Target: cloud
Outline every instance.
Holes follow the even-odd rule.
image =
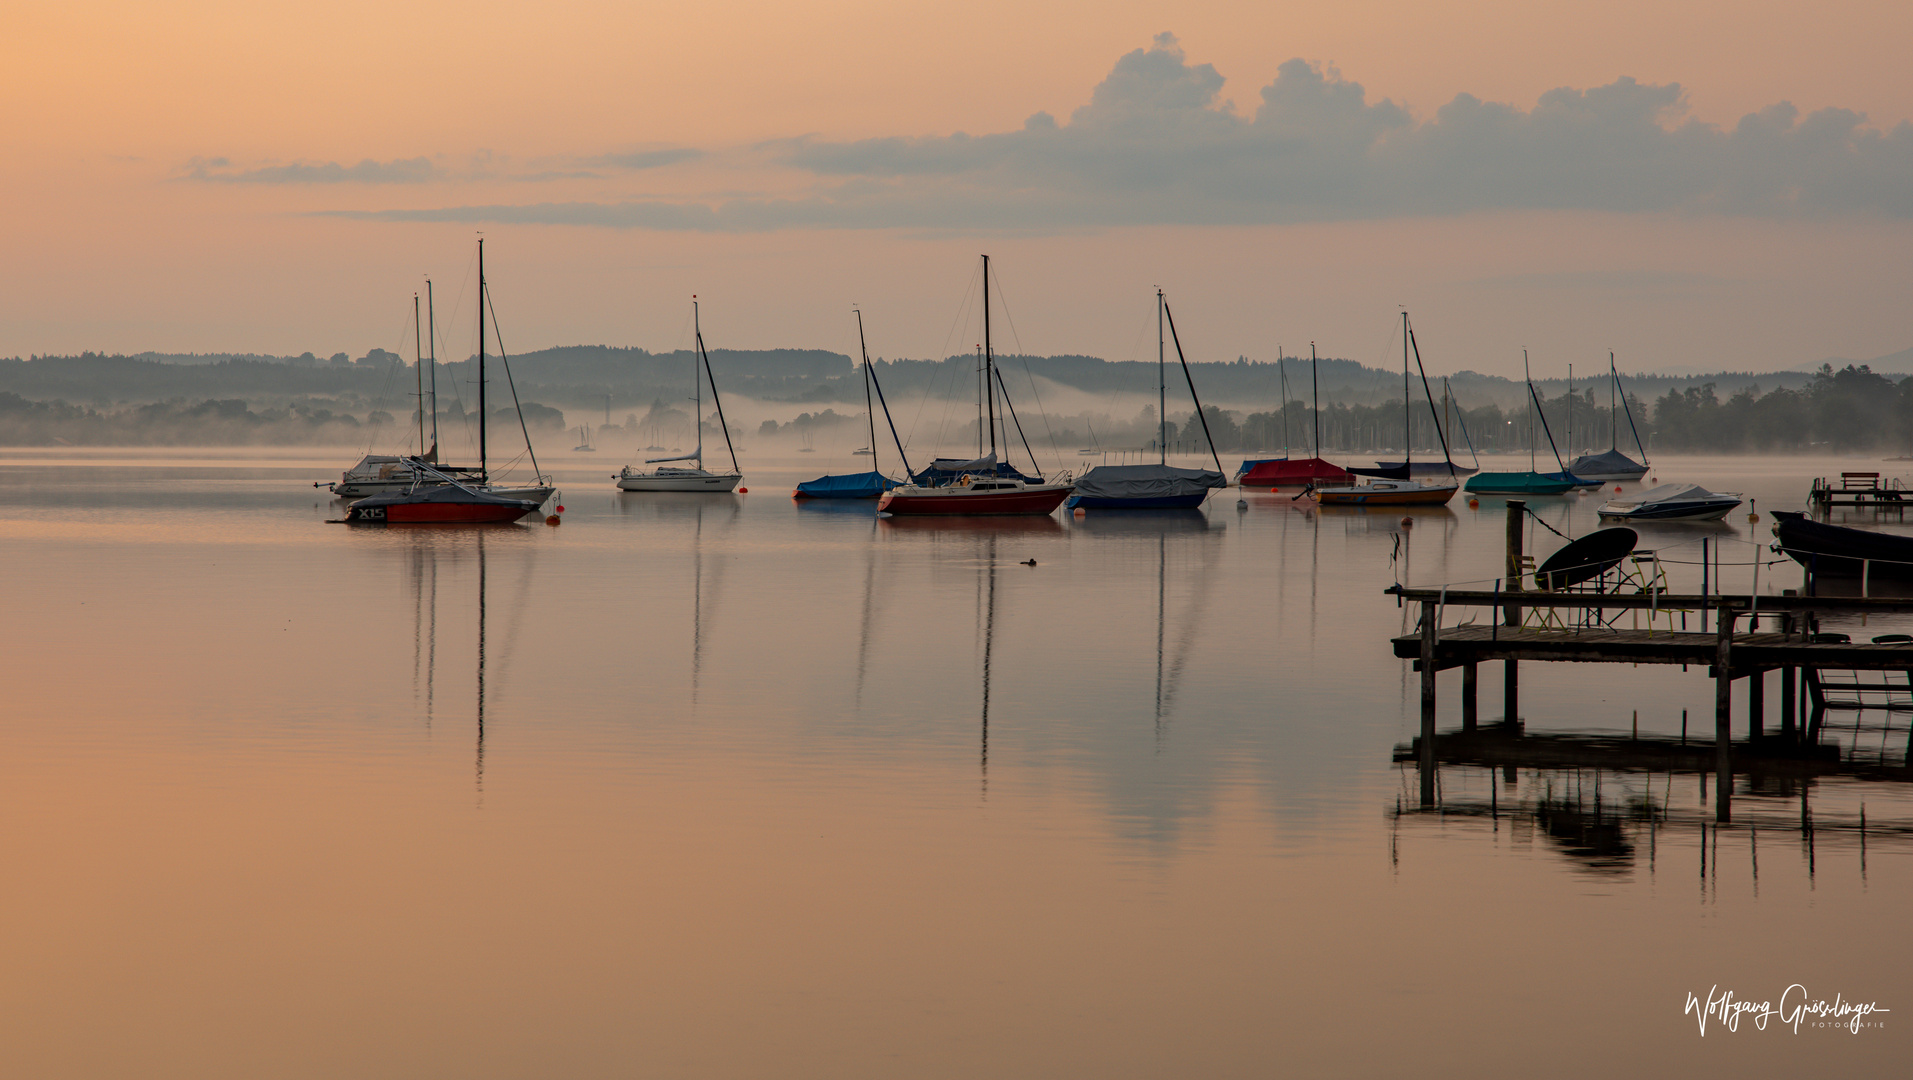
[[[702,157],[706,152],[693,148],[668,148],[617,154],[608,154],[586,159],[583,164],[634,170],[652,169]]]
[[[215,182],[281,184],[334,184],[338,183],[383,184],[421,183],[441,178],[441,173],[428,158],[421,157],[380,162],[367,159],[349,167],[335,162],[313,163],[302,162],[234,171],[228,158],[195,158],[188,166],[187,178]]]
[[[1775,104],[1724,128],[1688,118],[1682,86],[1645,84],[1626,77],[1592,89],[1551,89],[1529,109],[1461,94],[1424,119],[1388,99],[1375,101],[1338,71],[1295,58],[1281,64],[1250,116],[1219,99],[1225,81],[1211,64],[1191,64],[1172,34],[1125,55],[1065,123],[1042,111],[1011,132],[835,141],[806,137],[764,144],[753,150],[805,178],[809,189],[797,197],[737,197],[468,207],[365,215],[392,220],[522,221],[634,228],[748,231],[793,227],[1073,229],[1149,224],[1235,225],[1442,215],[1505,210],[1570,210],[1624,213],[1702,213],[1773,217],[1837,215],[1913,218],[1913,124],[1870,129],[1863,113],[1829,107],[1804,116],[1790,103]],[[630,167],[650,167],[695,151],[656,151],[627,156]]]

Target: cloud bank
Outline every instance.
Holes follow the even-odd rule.
[[[1225,79],[1211,64],[1190,64],[1172,34],[1119,59],[1089,100],[1063,123],[1040,111],[1013,132],[837,141],[801,137],[754,148],[805,181],[801,196],[474,206],[348,214],[392,221],[516,222],[738,232],[800,227],[1061,229],[1145,225],[1247,225],[1526,210],[1721,214],[1766,217],[1837,215],[1913,218],[1913,123],[1878,131],[1859,112],[1831,107],[1805,115],[1784,101],[1746,116],[1730,129],[1687,118],[1683,88],[1621,78],[1600,88],[1549,90],[1530,110],[1460,94],[1423,120],[1388,99],[1371,103],[1361,85],[1299,58],[1284,62],[1249,116],[1218,100]],[[623,166],[639,168],[676,161],[636,155]]]
[[[402,184],[423,183],[441,178],[441,173],[427,157],[380,162],[369,159],[347,166],[336,162],[310,163],[301,162],[250,169],[235,169],[227,158],[196,159],[190,163],[187,174],[190,179],[218,182],[275,184]]]

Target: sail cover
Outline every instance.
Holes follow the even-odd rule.
[[[925,486],[940,486],[949,484],[965,474],[990,476],[1009,479],[1020,479],[1027,483],[1042,483],[1042,477],[1026,476],[1007,463],[998,462],[995,453],[975,459],[934,459],[928,467],[912,475],[912,480],[917,484]]]
[[[1086,498],[1103,499],[1150,499],[1199,494],[1207,490],[1227,486],[1222,473],[1212,470],[1182,468],[1158,464],[1098,466],[1088,471],[1076,484],[1075,494]]]
[[[898,482],[890,479],[875,471],[842,475],[826,475],[817,479],[798,483],[795,492],[798,497],[850,499],[876,498],[889,489],[898,486]]]
[[[1611,473],[1638,473],[1647,471],[1645,466],[1614,449],[1600,454],[1587,454],[1575,459],[1568,467],[1569,471],[1578,474],[1586,474],[1605,475]]]

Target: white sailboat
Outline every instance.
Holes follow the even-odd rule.
[[[696,449],[690,454],[646,460],[643,464],[660,466],[651,470],[640,470],[627,465],[616,478],[619,490],[630,492],[692,492],[725,493],[733,491],[742,479],[701,334],[697,301],[694,296],[694,329],[693,374],[696,409],[693,418],[697,440]],[[710,381],[719,427],[723,432],[733,467],[729,473],[713,472],[703,467],[701,390],[705,380]],[[672,466],[667,463],[693,461],[693,467]]]

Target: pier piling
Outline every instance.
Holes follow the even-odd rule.
[[[1437,609],[1434,602],[1424,601],[1421,606],[1421,706],[1420,803],[1431,807],[1435,801],[1437,686],[1438,669],[1436,664],[1437,624]]]
[[[1715,663],[1716,697],[1716,821],[1731,822],[1731,714],[1733,671],[1732,666],[1732,634],[1735,621],[1732,608],[1723,603],[1716,612],[1717,636]]]
[[[1462,727],[1464,731],[1473,731],[1478,729],[1478,663],[1469,662],[1462,665]]]

